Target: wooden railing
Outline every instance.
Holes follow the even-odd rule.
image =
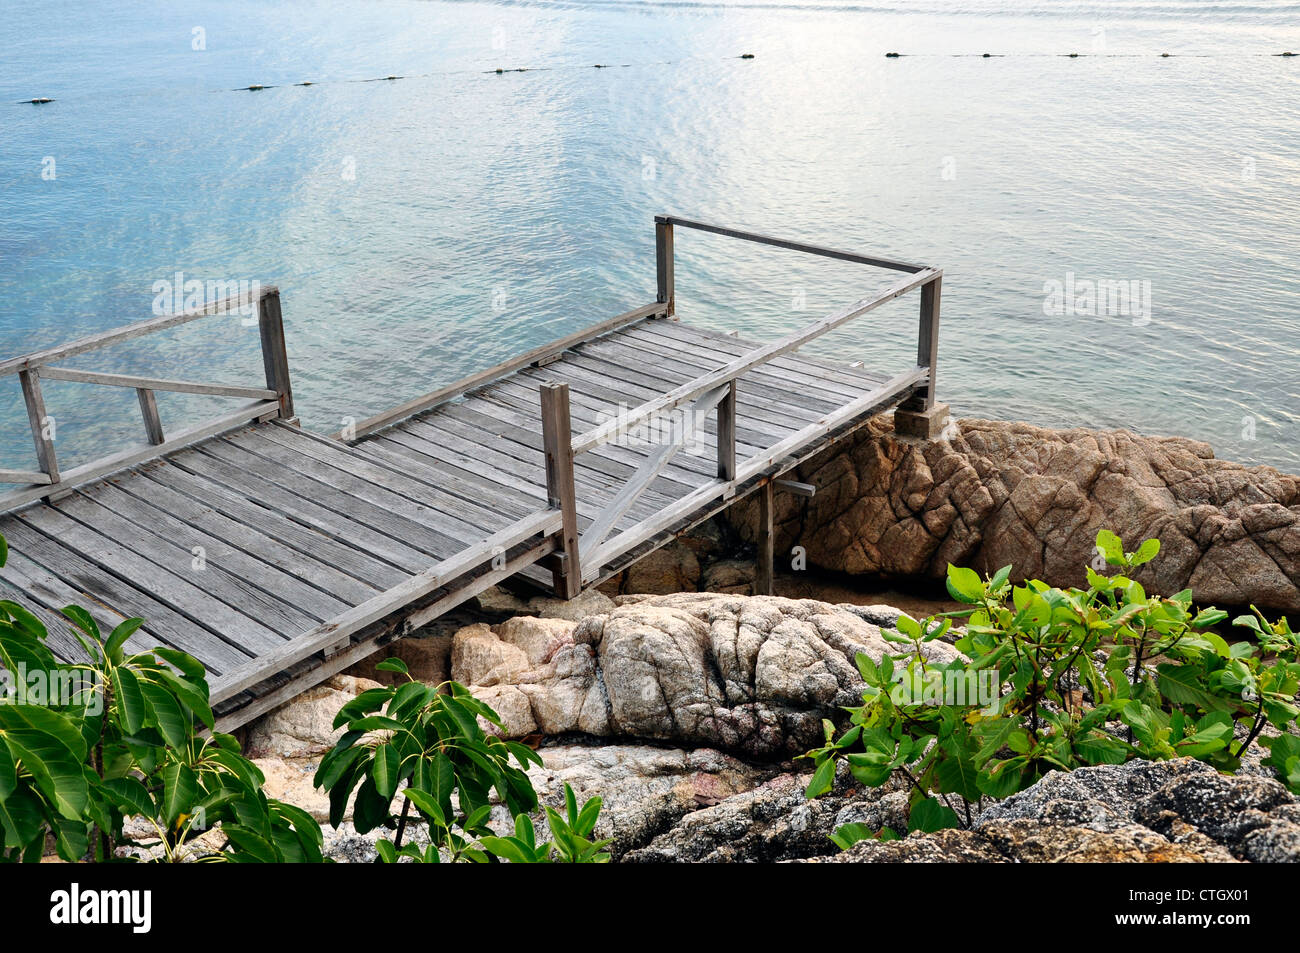
[[[295,418],[278,288],[264,287],[197,308],[164,315],[91,336],[60,346],[0,362],[0,376],[18,375],[35,447],[38,470],[0,469],[0,483],[23,485],[0,496],[0,512],[39,499],[57,499],[78,485],[252,420]],[[216,314],[231,314],[254,305],[257,309],[266,386],[244,386],[202,383],[110,373],[56,366],[69,358]],[[147,444],[109,454],[68,470],[60,469],[54,439],[56,431],[46,407],[42,380],[70,381],[136,390]],[[159,391],[241,398],[252,401],[238,409],[169,435],[164,429],[154,396]]]
[[[674,225],[765,245],[902,272],[908,275],[887,289],[857,301],[777,341],[755,349],[579,436],[571,436],[568,384],[550,383],[540,388],[549,503],[565,515],[554,571],[556,590],[567,599],[577,595],[583,585],[597,579],[605,565],[713,501],[730,499],[741,485],[772,470],[791,452],[879,407],[891,395],[910,392],[903,409],[925,411],[934,406],[941,281],[940,269],[807,244],[670,216],[655,217],[658,318],[675,315]],[[741,462],[736,457],[736,381],[741,375],[917,288],[921,290],[917,363],[808,426]],[[683,406],[692,421],[717,410],[717,477],[631,528],[609,539],[613,528],[685,444],[684,437],[665,442],[647,456],[620,491],[608,501],[581,537],[577,531],[574,473],[574,458],[619,438],[631,428]]]

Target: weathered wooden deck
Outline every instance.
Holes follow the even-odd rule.
[[[845,253],[664,217],[657,220],[658,300],[327,437],[301,430],[294,415],[277,290],[258,293],[266,387],[239,387],[131,377],[56,366],[68,358],[220,311],[230,303],[148,321],[0,364],[0,372],[19,375],[31,420],[39,471],[0,470],[0,480],[21,486],[0,499],[0,531],[9,541],[11,558],[0,574],[0,597],[15,599],[44,617],[56,652],[69,660],[81,654],[58,610],[71,603],[86,606],[105,632],[130,616],[147,620],[129,644],[144,649],[160,643],[187,651],[207,665],[221,728],[243,723],[499,582],[518,575],[571,598],[753,490],[762,491],[764,577],[771,580],[771,493],[781,475],[890,406],[923,412],[932,406],[941,273],[935,269]],[[674,224],[904,272],[902,281],[771,344],[761,345],[676,321],[672,247]],[[45,427],[42,378],[136,388],[150,443],[61,473]],[[917,287],[921,290],[919,363],[885,374],[799,356],[798,346]],[[253,399],[237,411],[168,437],[152,399],[157,389]]]

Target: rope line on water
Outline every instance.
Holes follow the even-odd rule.
[[[456,70],[350,79],[308,81],[276,84],[253,84],[243,87],[211,90],[211,92],[259,92],[271,89],[382,82],[396,82],[401,80],[463,75],[502,75],[510,73],[545,72],[571,70],[629,68],[637,66],[664,66],[686,61],[671,61],[614,64],[598,63],[587,66],[500,67],[486,70]],[[1165,52],[1158,54],[1134,53],[930,53],[903,53],[891,51],[884,54],[887,59],[938,57],[965,58],[1027,58],[1032,57],[1073,58],[1216,58],[1215,54],[1176,54]],[[41,96],[15,101],[14,105],[45,105],[60,101],[53,98]],[[1289,58],[1300,56],[1291,50],[1277,53],[1247,53],[1239,55],[1258,57]],[[757,57],[750,52],[725,59],[753,60]]]

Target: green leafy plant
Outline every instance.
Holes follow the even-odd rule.
[[[264,796],[262,772],[242,756],[235,738],[215,731],[203,665],[186,653],[163,647],[127,655],[125,644],[143,623],[140,619],[125,620],[104,638],[90,613],[73,605],[62,610],[85,652],[86,662],[61,665],[47,647],[48,629],[34,614],[11,600],[0,602],[0,661],[10,681],[17,679],[21,691],[0,705],[0,822],[4,860],[39,860],[49,835],[63,860],[114,860],[127,818],[140,817],[156,832],[156,840],[137,843],[165,860],[320,861],[320,826],[304,811]],[[222,843],[198,842],[201,835],[219,827]],[[8,551],[0,536],[0,567]]]
[[[1146,758],[1197,757],[1226,772],[1238,769],[1243,754],[1269,724],[1284,734],[1262,742],[1270,749],[1268,763],[1293,790],[1300,790],[1300,743],[1287,733],[1300,713],[1294,702],[1300,683],[1300,641],[1285,622],[1270,623],[1259,612],[1233,620],[1255,637],[1253,642],[1230,643],[1213,630],[1228,614],[1210,607],[1193,612],[1191,590],[1166,598],[1149,595],[1128,573],[1159,555],[1160,543],[1152,538],[1128,553],[1116,535],[1104,530],[1096,538],[1098,555],[1117,573],[1108,576],[1088,567],[1086,589],[1058,589],[1036,580],[1013,586],[1010,565],[985,579],[971,569],[948,566],[947,586],[951,596],[973,608],[920,622],[903,616],[895,633],[881,633],[908,650],[876,661],[860,653],[856,662],[866,686],[862,706],[850,708],[846,731],[825,722],[825,745],[807,754],[816,767],[806,793],[813,798],[829,792],[841,761],[860,783],[878,787],[899,773],[911,790],[909,829],[925,831],[971,823],[971,808],[982,796],[1005,797],[1031,785],[1049,771]],[[953,618],[965,618],[965,630],[954,643],[961,656],[945,663],[928,657],[927,646],[951,633]],[[981,686],[995,686],[994,697],[970,697]],[[851,830],[841,840],[866,836],[871,832]]]
[[[533,824],[525,814],[515,817],[515,835],[511,837],[486,836],[480,839],[485,850],[497,857],[517,863],[539,863],[552,862],[575,863],[608,863],[611,856],[602,849],[611,842],[607,840],[594,841],[590,839],[595,827],[603,801],[597,797],[589,799],[580,809],[571,785],[565,784],[565,815],[548,806],[544,809],[554,841],[540,845],[536,844]]]
[[[536,795],[523,768],[543,762],[530,747],[485,734],[478,719],[500,725],[498,714],[455,681],[432,687],[410,678],[406,665],[398,659],[388,659],[377,668],[408,676],[403,684],[367,690],[341,707],[333,726],[347,729],[319,766],[314,783],[329,792],[332,825],[339,826],[354,791],[353,824],[360,834],[384,826],[396,832],[392,841],[379,848],[381,860],[407,859],[436,862],[440,851],[450,860],[488,861],[489,857],[477,840],[489,835],[490,795],[493,789],[512,815],[528,814],[538,807]],[[432,845],[423,850],[404,843],[412,806],[427,825]],[[396,814],[393,805],[400,792],[402,805]]]

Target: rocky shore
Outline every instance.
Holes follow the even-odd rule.
[[[804,796],[811,765],[794,757],[820,740],[820,724],[862,691],[851,659],[859,650],[877,658],[887,649],[879,629],[898,615],[891,609],[728,594],[678,594],[658,597],[622,597],[575,620],[546,615],[466,625],[453,635],[409,640],[397,649],[421,680],[458,679],[502,714],[507,735],[534,743],[546,764],[529,772],[543,802],[558,806],[569,783],[581,799],[599,795],[605,801],[596,834],[610,838],[616,862],[1154,861],[1300,861],[1300,803],[1255,760],[1232,778],[1192,759],[1158,763],[1144,761],[1051,774],[1030,789],[1000,802],[983,799],[969,828],[859,844],[842,854],[827,835],[850,821],[906,833],[907,789],[898,778],[880,788],[863,788],[842,770],[830,795],[809,802]],[[329,723],[342,703],[376,682],[357,674],[338,676],[261,720],[247,733],[246,749],[267,776],[267,793],[303,807],[324,821],[328,800],[311,786],[316,764],[335,739]],[[373,861],[375,833],[359,837],[346,822],[338,832],[326,828],[327,854],[340,861]],[[511,822],[502,808],[493,821],[504,830]],[[949,645],[934,643],[935,656],[953,652]]]
[[[906,833],[907,789],[898,779],[876,789],[857,786],[842,768],[830,795],[809,802],[804,795],[812,765],[796,757],[821,741],[821,724],[861,698],[856,653],[879,659],[889,648],[880,631],[895,624],[901,608],[916,616],[949,608],[937,584],[949,561],[988,572],[1011,562],[1017,578],[1036,577],[1059,586],[1079,585],[1098,528],[1111,528],[1131,545],[1154,535],[1164,543],[1160,558],[1136,574],[1149,590],[1170,593],[1192,586],[1199,602],[1300,611],[1300,480],[1265,467],[1247,468],[1216,460],[1204,443],[1120,432],[1060,431],[975,420],[959,421],[944,439],[924,444],[896,436],[882,418],[800,469],[795,478],[818,486],[815,498],[778,495],[778,553],[802,548],[808,571],[779,573],[777,591],[794,598],[752,596],[752,516],[745,502],[570,603],[493,589],[463,609],[265,717],[246,730],[246,749],[267,775],[267,792],[327,818],[327,799],[311,785],[316,765],[335,737],[330,721],[344,701],[391,674],[374,669],[387,654],[401,658],[421,682],[460,681],[501,714],[505,734],[536,746],[546,765],[529,772],[542,801],[559,806],[565,785],[605,801],[597,830],[617,862],[760,861],[875,862],[1133,861],[1267,862],[1300,860],[1300,803],[1253,757],[1231,778],[1198,761],[1133,762],[1052,774],[1001,803],[984,798],[965,829],[862,842],[842,853],[827,836],[850,821]],[[377,832],[361,838],[345,823],[339,832],[326,828],[328,854],[338,860],[372,861]],[[874,591],[911,583],[915,592],[872,603]],[[951,657],[952,647],[930,642],[934,657]],[[504,830],[511,822],[502,808],[492,822]]]

